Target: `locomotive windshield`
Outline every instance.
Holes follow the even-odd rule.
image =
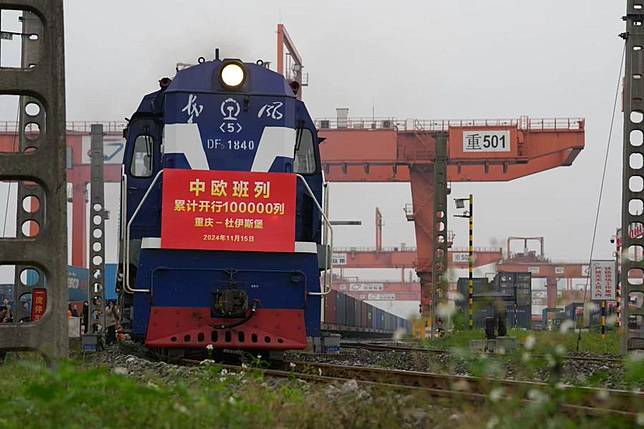
[[[299,130],[298,129],[293,168],[294,172],[300,174],[312,174],[316,172],[317,168],[315,153],[315,148],[313,140],[313,136],[310,130],[304,128]]]
[[[150,177],[153,172],[153,145],[154,141],[152,137],[148,135],[140,135],[135,139],[134,148],[131,165],[131,175],[135,177]]]

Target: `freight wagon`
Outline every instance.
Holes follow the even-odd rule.
[[[398,330],[402,330],[405,332],[410,332],[411,324],[409,320],[397,316],[340,292],[334,290],[324,298],[324,311],[322,325],[323,331],[347,334],[368,335],[378,334],[391,335]]]

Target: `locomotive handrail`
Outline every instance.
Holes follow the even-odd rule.
[[[302,175],[296,173],[296,175],[303,183],[309,195],[310,195],[314,202],[326,225],[329,237],[329,251],[326,252],[326,265],[329,269],[324,272],[324,291],[320,292],[308,292],[308,295],[317,296],[325,296],[332,292],[330,281],[333,276],[332,256],[333,242],[333,231],[331,223],[325,213],[323,209],[306,181]],[[327,237],[325,233],[323,244],[326,244]]]
[[[139,203],[127,225],[126,232],[126,257],[125,276],[124,289],[129,293],[141,292],[144,293],[150,293],[150,289],[137,289],[131,288],[129,283],[130,279],[129,272],[130,274],[130,232],[131,226],[133,222],[150,193],[152,189],[162,174],[164,170],[162,168],[155,176],[152,182],[146,191],[143,197]]]
[[[126,259],[126,242],[127,212],[127,177],[124,164],[121,167],[121,185],[120,218],[119,216],[120,226],[119,236],[120,242],[120,259],[123,269],[123,275],[125,275]],[[122,283],[124,286],[125,282],[123,278]]]

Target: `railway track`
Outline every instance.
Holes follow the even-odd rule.
[[[561,386],[556,389],[544,383],[529,382],[440,374],[424,372],[395,370],[380,368],[347,366],[322,363],[297,361],[288,364],[283,362],[276,368],[250,368],[234,365],[217,365],[231,371],[258,371],[269,377],[296,378],[318,383],[341,383],[353,379],[361,385],[426,393],[432,397],[464,400],[475,403],[484,403],[491,400],[508,400],[519,401],[527,405],[542,400],[555,392],[563,398],[557,401],[560,410],[571,416],[600,416],[613,415],[635,420],[644,400],[644,393],[621,390],[571,386]],[[183,359],[181,363],[189,365],[199,365],[200,361]]]
[[[412,352],[435,354],[451,354],[450,350],[434,348],[428,348],[409,346],[385,344],[352,342],[342,343],[342,347],[353,348],[375,351],[389,351]],[[624,363],[623,359],[616,358],[585,356],[565,355],[561,358],[565,360],[578,361],[597,362],[601,363],[622,364]],[[539,358],[545,358],[545,355],[536,354],[532,354],[532,357]]]

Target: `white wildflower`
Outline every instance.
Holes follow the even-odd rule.
[[[549,397],[547,394],[542,391],[538,389],[532,389],[528,391],[528,398],[536,402],[541,403],[548,401]]]
[[[530,361],[531,357],[530,353],[524,352],[521,357],[521,359],[523,362],[527,362]]]
[[[394,341],[399,341],[403,339],[407,332],[404,328],[400,328],[396,330],[393,335],[392,338]]]
[[[447,302],[442,302],[438,304],[437,309],[437,315],[443,318],[448,318],[452,316],[456,311],[456,306],[454,301],[449,301]]]
[[[459,380],[453,383],[452,384],[452,389],[459,391],[468,391],[470,390],[470,386],[467,380]]]
[[[525,349],[528,350],[532,350],[536,344],[536,339],[534,335],[528,335],[525,340],[524,345]]]
[[[566,353],[566,349],[564,345],[560,344],[558,344],[555,348],[555,353],[561,356],[565,354]]]
[[[598,305],[595,303],[591,301],[584,303],[584,311],[587,312],[593,312],[598,310]]]
[[[214,348],[215,347],[211,344],[208,344],[206,347],[206,348],[208,351],[212,351]]]
[[[560,330],[561,333],[564,334],[568,333],[569,330],[574,328],[574,321],[568,319],[561,323]]]
[[[112,371],[114,374],[121,375],[128,375],[128,369],[124,367],[114,367]]]
[[[596,398],[601,401],[605,401],[609,400],[610,396],[607,390],[603,389],[602,389],[598,391],[596,395]]]
[[[618,319],[616,315],[614,314],[609,316],[608,316],[606,320],[606,323],[608,326],[612,326],[616,325]]]
[[[188,414],[188,410],[184,405],[177,403],[176,402],[173,406],[174,409],[179,412],[184,414]]]
[[[638,413],[636,419],[636,424],[639,426],[644,426],[644,413]]]
[[[242,363],[241,366],[241,367],[245,369],[249,367],[248,366],[246,363]]]
[[[292,362],[289,363],[290,368],[295,368],[296,366],[296,364]]]
[[[496,427],[499,423],[500,422],[498,417],[496,416],[492,416],[488,421],[486,425],[486,429],[492,429]]]
[[[492,402],[496,402],[502,398],[504,393],[504,389],[502,387],[498,387],[493,389],[492,389],[489,395]]]
[[[228,398],[228,403],[232,405],[235,405],[236,403],[236,399],[232,396]]]
[[[549,353],[548,352],[545,356],[546,362],[549,367],[553,367],[556,365],[556,361],[553,356]]]

